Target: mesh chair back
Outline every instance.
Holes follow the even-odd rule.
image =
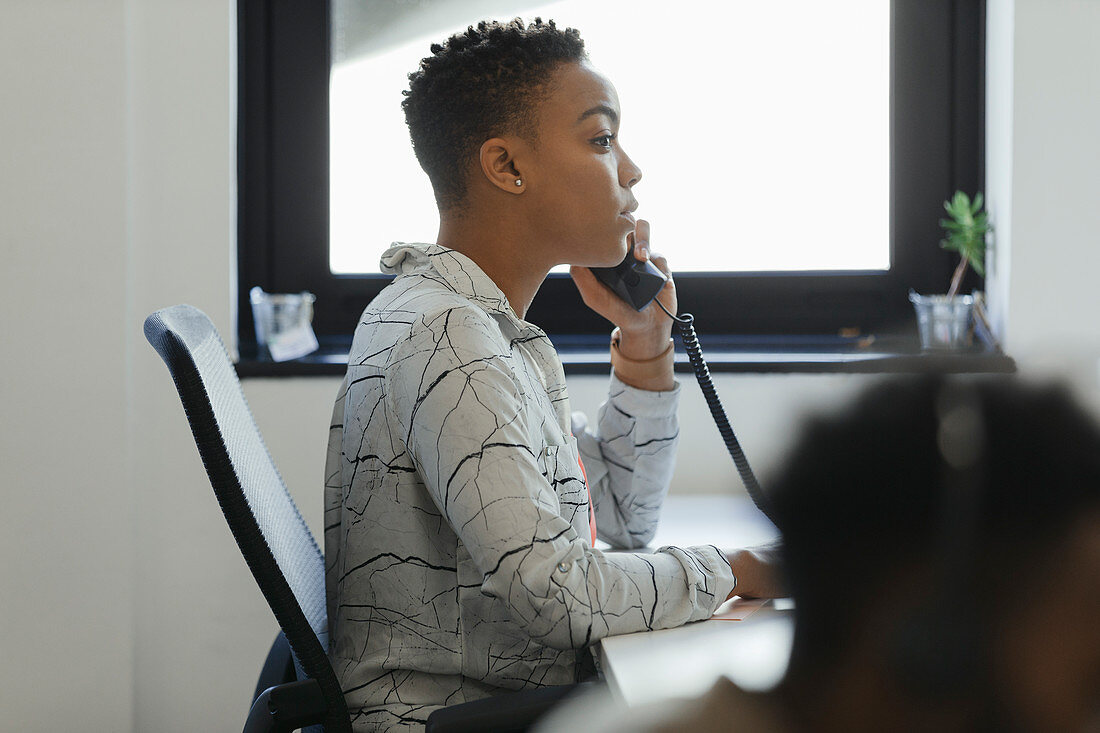
[[[209,318],[193,306],[179,305],[157,311],[145,319],[144,334],[167,365],[175,383],[206,471],[225,517],[247,563],[292,648],[300,676],[317,680],[329,705],[330,719],[325,721],[325,730],[350,730],[344,698],[326,653],[328,644],[323,555],[279,475],[252,416],[226,349]]]

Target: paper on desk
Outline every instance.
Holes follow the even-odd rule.
[[[748,600],[737,597],[726,602],[719,607],[711,618],[713,620],[736,621],[743,621],[770,601],[770,599],[756,599]]]

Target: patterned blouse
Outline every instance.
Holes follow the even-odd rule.
[[[330,428],[325,490],[326,576],[332,659],[358,731],[419,729],[433,709],[516,689],[570,683],[594,671],[588,647],[605,636],[674,626],[709,617],[734,587],[731,568],[714,546],[605,553],[591,546],[590,495],[599,537],[619,549],[643,548],[653,536],[675,462],[679,389],[655,393],[628,387],[613,376],[594,431],[581,413],[570,415],[562,364],[544,332],[516,316],[499,287],[468,257],[439,245],[398,244],[382,255],[383,271],[398,276],[365,310],[357,328]]]

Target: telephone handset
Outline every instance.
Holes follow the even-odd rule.
[[[590,268],[594,275],[624,301],[639,311],[646,307],[662,289],[667,281],[667,276],[649,260],[641,261],[635,259],[632,251],[628,251],[623,261],[617,266],[606,268]]]
[[[693,325],[694,318],[689,312],[679,316],[670,313],[660,301],[655,298],[669,278],[649,260],[638,261],[630,250],[618,266],[607,268],[591,268],[594,275],[621,299],[640,312],[653,301],[676,322],[686,352],[714,420],[750,497],[761,511],[770,518],[766,499],[730,425],[715,389]]]

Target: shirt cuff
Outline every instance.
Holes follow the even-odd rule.
[[[612,370],[610,389],[610,402],[621,412],[636,418],[655,418],[664,419],[675,416],[677,412],[681,389],[680,383],[676,382],[671,390],[656,391],[637,388],[625,383]]]
[[[688,578],[689,599],[697,609],[691,615],[690,621],[709,619],[733,591],[736,585],[736,580],[725,554],[714,545],[704,545],[685,548],[670,546],[660,547],[657,552],[669,553],[676,557],[684,567]]]

